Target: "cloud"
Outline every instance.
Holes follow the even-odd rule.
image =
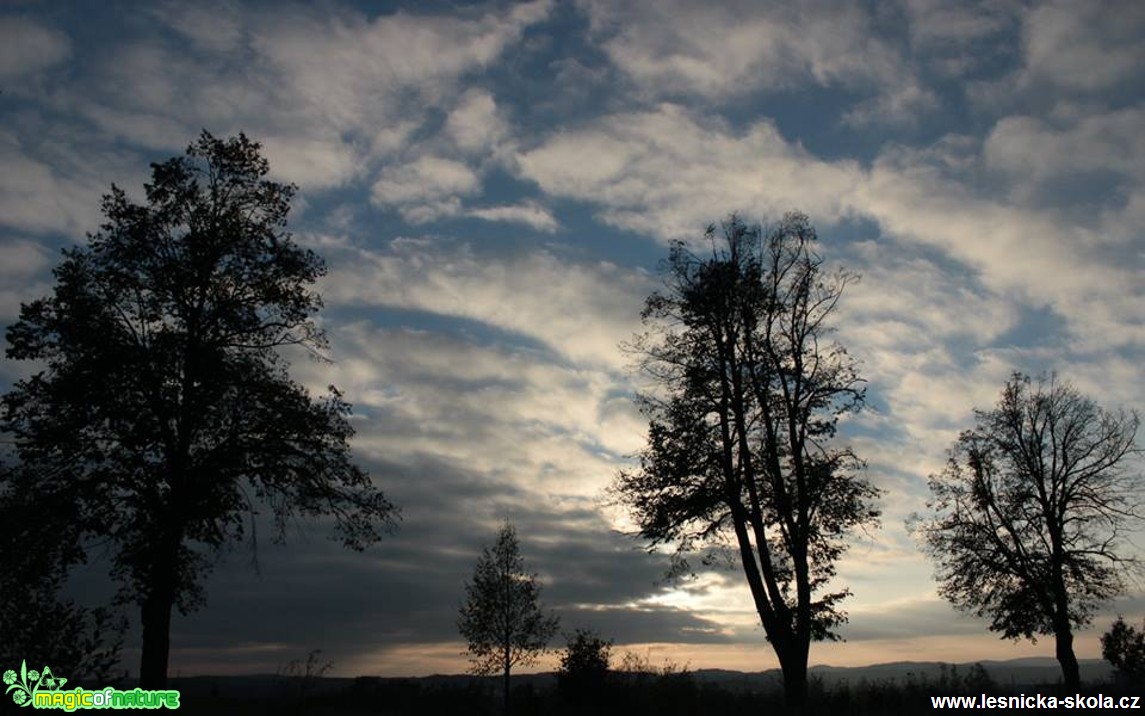
[[[224,3],[186,8],[177,4],[160,5],[144,15],[146,32],[125,32],[114,49],[78,70],[83,84],[64,87],[50,99],[61,111],[78,112],[113,138],[150,150],[178,150],[204,126],[220,136],[244,131],[263,142],[277,177],[298,183],[304,190],[336,188],[396,157],[406,148],[415,130],[431,119],[432,111],[452,104],[459,80],[491,63],[531,25],[543,20],[550,10],[547,2],[532,2],[501,9],[478,9],[456,15],[395,13],[369,17],[339,5],[316,12],[297,5],[273,11]],[[494,129],[478,95],[465,95],[453,126],[461,142],[492,141]],[[171,42],[168,28],[187,42]]]
[[[0,278],[8,280],[34,275],[47,267],[49,263],[48,252],[39,244],[31,241],[15,239],[0,245]]]
[[[928,637],[978,634],[985,630],[985,623],[981,620],[958,613],[950,604],[934,596],[906,599],[873,607],[851,610],[851,620],[842,630],[843,636],[849,641],[862,641],[880,639],[909,639],[925,633]]]
[[[601,207],[600,218],[615,226],[668,239],[697,236],[708,223],[735,209],[775,217],[798,206],[820,221],[838,221],[846,210],[843,203],[860,179],[859,167],[851,161],[829,162],[816,159],[800,147],[786,142],[772,122],[760,121],[738,133],[716,118],[699,115],[675,104],[662,104],[652,111],[620,114],[602,118],[579,130],[554,133],[538,145],[517,155],[521,174],[549,194],[593,202]]]
[[[1058,105],[1080,102],[1092,108],[1100,108],[1103,103],[1116,107],[1124,106],[1128,88],[1138,87],[1145,74],[1145,11],[1140,4],[1129,0],[1103,0],[1079,5],[1059,0],[1052,0],[1021,7],[1017,63],[1006,63],[1006,73],[967,85],[967,93],[975,107],[997,116],[1008,112],[1041,113]]]
[[[397,240],[385,251],[361,250],[334,258],[324,294],[331,305],[382,306],[423,311],[478,321],[491,327],[529,337],[575,364],[620,368],[628,362],[617,347],[639,327],[638,316],[643,300],[654,284],[650,276],[606,262],[587,263],[563,259],[551,251],[537,250],[509,256],[483,255],[466,244],[425,240]]]
[[[27,239],[4,236],[0,239],[0,325],[10,324],[18,318],[20,305],[49,292],[50,287],[46,280],[51,262],[51,252],[40,243]],[[13,361],[6,361],[0,371],[0,380],[13,379],[19,374],[26,374],[35,369],[28,365],[18,365]]]
[[[384,168],[372,188],[372,199],[377,204],[396,207],[407,221],[414,224],[423,223],[445,216],[455,215],[460,212],[460,197],[477,193],[480,187],[479,176],[465,164],[451,159],[428,156],[403,165],[391,165]]]
[[[0,16],[0,79],[10,82],[55,66],[71,57],[71,41],[64,32],[47,26],[29,18],[16,15]],[[6,86],[5,91],[12,91],[12,86]],[[16,91],[20,91],[20,83],[16,83]]]
[[[538,231],[549,233],[554,232],[561,227],[558,222],[548,209],[534,202],[526,202],[521,204],[469,209],[467,215],[487,221],[518,223],[524,224]]]
[[[495,475],[516,485],[571,478],[561,489],[591,499],[612,477],[611,461],[635,450],[644,432],[634,407],[619,411],[613,401],[624,387],[619,378],[604,371],[564,365],[555,357],[530,347],[500,340],[488,345],[462,332],[424,332],[407,328],[385,329],[358,323],[340,327],[336,344],[337,368],[311,380],[312,385],[336,382],[360,408],[363,418],[361,448],[386,457],[388,447],[407,453],[418,451]]]
[[[591,22],[591,32],[614,65],[634,81],[638,92],[661,98],[691,95],[720,101],[761,91],[778,91],[811,84],[823,87],[840,86],[868,95],[885,95],[852,114],[851,121],[905,122],[936,104],[928,89],[921,87],[895,47],[874,35],[871,19],[858,5],[814,2],[787,4],[659,2],[614,2],[607,0],[588,0],[583,3]]]
[[[913,45],[924,47],[954,45],[962,44],[994,36],[1009,25],[1017,5],[981,0],[957,4],[945,3],[940,0],[907,0],[904,5],[909,21],[909,30]]]
[[[65,140],[68,132],[49,127],[30,134],[24,126],[17,130],[0,131],[0,163],[6,168],[0,175],[0,224],[28,233],[42,234],[56,231],[77,239],[85,232],[97,229],[101,220],[100,199],[114,181],[125,187],[137,182],[142,173],[139,166],[133,166],[123,152],[116,152],[96,143],[92,146],[77,146]]]
[[[224,0],[191,4],[167,1],[154,4],[146,9],[156,18],[191,42],[194,48],[207,54],[224,54],[241,49],[245,33],[244,22],[240,8],[236,3]]]
[[[974,270],[987,287],[1001,293],[1014,292],[1018,299],[1031,306],[1050,306],[1065,319],[1065,328],[1077,339],[1095,346],[1140,345],[1145,343],[1145,322],[1140,309],[1133,307],[1142,291],[1133,269],[1105,253],[1088,249],[1101,246],[1102,239],[1093,226],[1066,223],[1048,212],[1035,211],[972,195],[969,187],[946,178],[926,159],[911,152],[884,151],[854,199],[856,209],[876,219],[886,234],[898,240],[938,249]]]
[[[1080,5],[1058,0],[1030,8],[1024,23],[1024,41],[1026,52],[1025,82],[1042,81],[1067,90],[1090,92],[1116,89],[1132,79],[1141,77],[1145,66],[1145,7],[1131,0],[1114,0]]]
[[[1095,205],[1108,214],[1122,207],[1130,193],[1139,193],[1145,190],[1145,172],[1141,160],[1145,155],[1145,140],[1139,130],[1145,121],[1145,110],[1130,108],[1103,112],[1079,109],[1077,116],[1045,118],[1026,115],[1006,117],[995,124],[986,141],[983,151],[986,167],[1006,176],[1011,199],[1018,203],[1045,208],[1078,206],[1083,212],[1092,212]]]
[[[465,151],[484,150],[489,148],[504,137],[508,130],[504,119],[500,117],[494,98],[486,91],[470,88],[460,99],[446,120],[446,131],[460,149]]]

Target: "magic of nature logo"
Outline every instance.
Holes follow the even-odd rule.
[[[18,670],[6,670],[3,674],[3,683],[6,687],[5,694],[10,694],[13,702],[19,706],[40,709],[60,709],[70,712],[80,709],[179,709],[180,692],[176,690],[146,690],[138,688],[125,691],[110,687],[94,690],[77,687],[67,690],[63,688],[68,679],[54,675],[46,664],[41,670],[28,669],[25,659]]]

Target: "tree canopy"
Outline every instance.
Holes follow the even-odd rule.
[[[530,574],[525,569],[515,528],[508,522],[499,529],[495,545],[485,548],[476,565],[472,579],[465,584],[466,598],[459,611],[458,626],[460,632],[467,641],[472,673],[486,675],[500,672],[503,676],[505,712],[509,710],[509,683],[511,668],[532,663],[546,650],[559,625],[558,617],[544,612],[539,600],[540,588],[536,574]]]
[[[39,369],[4,396],[1,428],[14,437],[21,478],[11,491],[34,497],[75,539],[69,559],[82,559],[84,539],[99,538],[114,544],[113,573],[121,581],[123,597],[143,607],[142,685],[159,689],[165,681],[172,605],[184,612],[202,603],[201,580],[211,564],[211,553],[230,540],[242,540],[261,503],[273,511],[280,539],[291,515],[333,515],[345,545],[359,549],[377,540],[396,510],[350,457],[349,406],[335,388],[317,400],[289,377],[282,348],[293,345],[320,357],[327,341],[313,318],[323,303],[311,286],[326,270],[318,255],[294,242],[285,225],[294,187],[267,179],[269,167],[257,144],[243,135],[224,140],[205,133],[182,155],[154,165],[142,204],[114,185],[101,204],[106,221],[85,245],[65,250],[52,295],[21,306],[19,321],[7,329],[8,358],[33,362]]]
[[[687,553],[726,548],[738,556],[764,629],[779,659],[789,700],[799,704],[806,696],[809,642],[836,637],[834,629],[846,618],[837,605],[849,592],[832,584],[836,563],[853,531],[876,522],[878,490],[860,476],[862,464],[849,448],[834,444],[838,418],[862,407],[865,388],[846,349],[830,340],[830,320],[846,285],[855,277],[845,271],[827,272],[816,250],[817,235],[804,214],[792,213],[766,233],[733,215],[717,232],[714,225],[705,233],[706,252],[696,252],[685,242],[674,243],[664,268],[665,288],[648,296],[642,316],[649,329],[631,344],[652,387],[638,399],[649,421],[648,440],[637,469],[621,472],[613,488],[621,503],[628,505],[650,545],[671,545],[684,565]]]
[[[990,629],[1011,640],[1052,634],[1067,687],[1078,688],[1081,679],[1073,647],[1073,629],[1088,624],[1096,607],[1123,591],[1127,574],[1139,565],[1124,541],[1129,521],[1140,516],[1141,476],[1127,469],[1130,456],[1137,452],[1134,441],[1140,418],[1133,412],[1104,410],[1067,383],[1052,377],[1036,380],[1016,372],[1004,387],[995,408],[975,411],[975,427],[963,432],[951,450],[945,471],[930,478],[931,499],[926,516],[915,516],[913,526],[936,565],[940,593],[958,608],[990,619]]]

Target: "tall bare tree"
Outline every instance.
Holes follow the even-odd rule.
[[[536,575],[525,572],[515,528],[506,522],[499,531],[493,548],[485,548],[477,563],[472,580],[465,584],[466,599],[459,612],[458,627],[461,634],[467,640],[472,672],[479,675],[503,674],[503,711],[508,716],[510,709],[510,674],[513,666],[530,664],[547,649],[548,643],[558,630],[559,620],[555,615],[545,614],[539,602],[540,587]]]
[[[612,489],[631,509],[651,547],[672,544],[684,564],[687,553],[713,546],[728,547],[737,554],[763,627],[781,665],[787,699],[796,706],[805,700],[810,642],[837,637],[833,629],[846,619],[838,604],[850,591],[833,584],[836,562],[847,546],[846,538],[853,530],[876,522],[878,490],[859,476],[863,463],[847,448],[834,445],[838,417],[861,408],[865,391],[852,361],[842,347],[829,340],[829,321],[852,274],[826,271],[815,249],[817,237],[806,216],[794,212],[766,234],[733,215],[718,233],[710,226],[705,237],[711,253],[696,254],[683,242],[673,245],[666,267],[666,288],[648,297],[642,317],[649,329],[632,344],[655,388],[638,399],[649,421],[648,442],[637,469],[620,473]]]
[[[912,526],[936,564],[940,594],[961,609],[990,619],[990,629],[1011,640],[1052,634],[1066,686],[1075,690],[1080,684],[1079,666],[1073,649],[1073,630],[1089,623],[1096,607],[1123,591],[1127,574],[1140,566],[1123,539],[1130,520],[1141,517],[1142,476],[1130,469],[1140,417],[1132,411],[1106,411],[1065,382],[1052,377],[1035,380],[1016,372],[1005,385],[995,409],[975,411],[976,427],[963,432],[951,450],[946,470],[930,479],[931,498],[927,517],[915,516]]]
[[[268,179],[269,166],[257,144],[243,135],[222,141],[205,132],[183,155],[155,165],[141,205],[116,186],[102,199],[106,224],[83,245],[65,251],[52,295],[21,306],[19,321],[7,330],[8,359],[34,361],[38,371],[4,395],[0,429],[12,435],[22,469],[12,472],[11,492],[38,499],[46,514],[67,515],[66,528],[75,541],[69,559],[82,559],[82,541],[96,538],[114,546],[114,575],[121,582],[123,598],[140,606],[143,637],[140,680],[144,688],[165,687],[172,608],[185,612],[203,602],[199,586],[214,553],[227,541],[241,538],[260,501],[271,506],[281,534],[290,515],[333,515],[347,546],[359,548],[378,539],[379,529],[394,517],[394,508],[350,457],[349,406],[335,388],[318,401],[289,377],[281,347],[298,346],[320,355],[326,340],[312,317],[322,302],[311,286],[326,270],[319,256],[295,243],[284,227],[294,188]]]

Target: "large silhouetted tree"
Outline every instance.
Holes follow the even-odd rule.
[[[877,521],[877,490],[857,474],[863,465],[848,448],[833,445],[838,417],[861,407],[865,391],[847,351],[829,339],[829,321],[852,274],[826,271],[816,249],[816,235],[806,216],[793,212],[766,234],[732,215],[719,233],[711,226],[705,238],[710,250],[697,254],[684,242],[674,244],[666,265],[666,288],[648,297],[642,316],[649,329],[632,343],[654,388],[639,398],[649,422],[648,445],[639,456],[640,468],[620,473],[613,490],[632,510],[642,534],[655,545],[673,545],[683,565],[686,553],[709,547],[730,547],[738,556],[761,622],[781,665],[788,701],[797,705],[806,700],[809,645],[814,640],[837,638],[833,629],[846,618],[837,605],[850,591],[830,583],[850,532]]]
[[[333,515],[347,546],[359,548],[378,539],[382,525],[394,517],[393,507],[349,457],[349,407],[335,388],[318,401],[289,377],[282,347],[298,347],[320,356],[326,339],[312,318],[322,302],[311,286],[325,271],[321,258],[296,244],[284,227],[294,187],[271,181],[259,145],[242,135],[222,141],[205,132],[183,155],[155,165],[141,205],[115,185],[101,204],[107,222],[81,246],[65,251],[52,296],[21,305],[20,320],[7,330],[8,358],[33,362],[37,372],[16,384],[3,400],[2,429],[14,436],[21,478],[9,488],[35,498],[45,514],[67,514],[80,559],[84,541],[93,538],[114,546],[113,574],[121,583],[123,596],[141,607],[143,638],[140,677],[142,687],[162,688],[166,680],[172,607],[185,613],[202,602],[200,583],[216,551],[229,540],[241,538],[259,503],[270,504],[280,539],[291,515]]]
[[[479,675],[502,674],[504,713],[509,714],[510,698],[510,672],[514,666],[531,664],[545,649],[560,625],[556,616],[545,614],[539,602],[540,589],[536,575],[525,572],[515,528],[507,522],[499,530],[496,542],[492,548],[485,548],[476,565],[472,580],[465,584],[466,598],[459,611],[458,628],[463,637],[467,640],[472,672]]]
[[[1073,650],[1073,630],[1088,623],[1096,606],[1124,590],[1126,572],[1137,564],[1122,540],[1129,520],[1139,515],[1142,477],[1128,468],[1139,420],[1135,412],[1105,411],[1067,383],[1051,378],[1035,381],[1016,373],[1005,385],[995,408],[976,411],[975,427],[962,433],[951,450],[946,470],[930,479],[932,496],[927,517],[916,517],[913,526],[936,565],[940,594],[959,608],[990,619],[990,629],[1014,640],[1052,634],[1067,688],[1079,687],[1079,666]]]

